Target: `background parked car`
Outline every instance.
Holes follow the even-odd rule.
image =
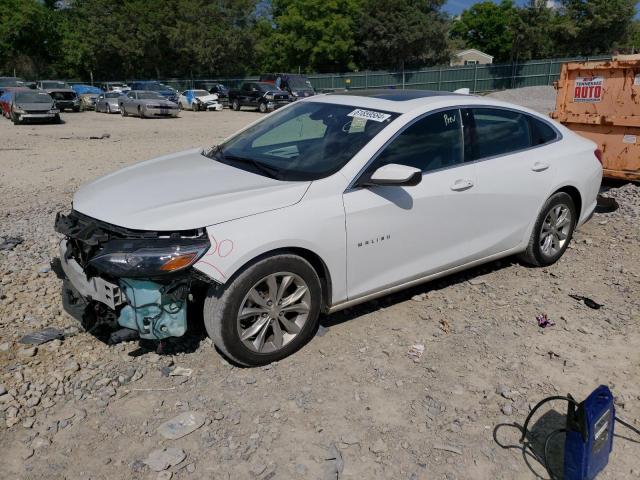
[[[143,91],[133,90],[121,96],[119,100],[119,106],[122,116],[135,115],[141,118],[150,117],[177,117],[179,110],[177,104],[168,100],[157,92],[151,91]]]
[[[132,89],[126,83],[122,82],[105,82],[100,85],[100,88],[105,92],[113,92],[126,93]]]
[[[18,77],[0,77],[0,95],[2,95],[6,88],[17,87],[25,87],[25,82],[22,78]]]
[[[177,102],[178,98],[178,94],[177,91],[157,81],[134,81],[130,83],[131,90],[152,91],[157,93],[161,95],[171,102]]]
[[[80,101],[76,93],[67,82],[56,80],[43,80],[37,82],[37,88],[46,92],[49,93],[56,103],[56,105],[61,112],[67,109],[73,110],[75,112],[80,111]]]
[[[209,93],[207,90],[186,90],[179,95],[178,104],[179,108],[184,109],[189,109],[194,111],[207,110],[214,110],[218,111],[223,109],[223,105],[218,101],[218,95]]]
[[[97,99],[99,95],[103,93],[102,89],[90,85],[80,84],[75,84],[71,87],[76,93],[80,100],[80,105],[82,110],[94,110]]]
[[[112,92],[106,92],[99,95],[96,101],[95,112],[116,113],[120,112],[120,108],[119,101],[124,94],[120,92],[110,91]]]
[[[291,98],[288,93],[281,90],[269,83],[259,82],[246,82],[241,85],[240,89],[233,89],[229,91],[229,99],[232,105],[232,109],[238,111],[244,106],[249,106],[257,109],[263,113],[274,110],[291,102]]]
[[[10,118],[10,108],[12,101],[14,95],[16,91],[32,91],[27,88],[21,87],[5,87],[4,93],[0,94],[0,109],[4,117],[8,119]]]
[[[294,101],[298,98],[307,97],[315,95],[316,93],[311,83],[305,75],[285,73],[277,73],[275,74],[265,74],[261,76],[260,81],[262,82],[271,83],[282,90],[287,91],[292,96]]]
[[[214,84],[207,89],[209,93],[218,95],[218,98],[221,104],[222,103],[224,107],[229,107],[229,89],[221,83]]]
[[[58,123],[60,122],[59,110],[56,105],[52,97],[47,93],[42,91],[24,90],[15,91],[10,106],[10,117],[15,125],[28,121],[42,121]]]

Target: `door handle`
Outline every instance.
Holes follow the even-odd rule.
[[[473,181],[466,179],[457,179],[450,187],[450,189],[454,191],[463,191],[468,189],[474,186],[474,185]]]
[[[540,172],[546,170],[550,167],[550,164],[547,162],[538,161],[533,164],[532,169],[532,170],[536,172]]]

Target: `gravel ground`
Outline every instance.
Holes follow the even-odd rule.
[[[613,388],[619,415],[638,424],[640,420],[640,187],[632,184],[611,187],[605,194],[618,200],[620,207],[616,212],[598,214],[578,232],[563,259],[552,267],[532,270],[510,258],[324,318],[318,337],[289,359],[258,369],[240,369],[227,364],[197,327],[189,337],[170,343],[162,355],[135,341],[109,346],[83,331],[61,311],[58,281],[47,265],[56,254],[57,237],[52,227],[56,211],[67,208],[78,185],[99,175],[154,156],[214,142],[258,117],[254,112],[183,112],[179,119],[143,120],[88,112],[64,115],[64,125],[17,126],[0,119],[0,420],[0,477],[26,479],[364,479],[534,479],[543,470],[528,456],[533,472],[524,461],[514,422],[521,425],[531,406],[543,397],[570,392],[580,400],[601,383]],[[616,437],[612,456],[602,479],[640,478],[640,444]],[[25,334],[44,327],[63,328],[66,337],[31,349],[17,342]],[[535,426],[538,433],[559,427],[566,405],[556,403]],[[606,305],[595,311],[568,296],[575,292]],[[543,311],[557,324],[540,329],[534,317]],[[415,344],[424,345],[424,353],[416,359],[407,354]],[[186,426],[164,423],[179,415],[189,417]]]
[[[514,103],[537,111],[544,114],[549,114],[555,109],[556,93],[555,89],[551,86],[533,86],[516,89],[506,90],[490,93],[488,96],[499,100]]]

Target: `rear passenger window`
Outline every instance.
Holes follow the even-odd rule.
[[[455,109],[435,113],[418,120],[403,131],[383,150],[376,160],[374,168],[393,163],[419,168],[424,172],[440,169],[462,163],[462,141],[461,120],[459,111]]]
[[[545,144],[557,140],[557,132],[547,123],[541,120],[537,119],[533,117],[529,117],[531,132],[532,146],[537,146]]]
[[[531,147],[531,131],[527,115],[513,111],[508,110],[485,108],[472,109],[473,115],[473,121],[475,126],[472,136],[471,151],[466,160],[472,160],[506,154]]]

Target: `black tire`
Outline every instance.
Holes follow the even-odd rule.
[[[18,125],[22,122],[18,119],[18,116],[12,112],[11,111],[10,117],[11,115],[11,119],[14,125]]]
[[[139,118],[144,118],[144,114],[143,114],[141,106],[138,106],[137,110]]]
[[[209,336],[221,352],[239,365],[250,366],[261,366],[285,358],[304,346],[312,337],[316,330],[321,306],[322,289],[318,275],[312,266],[303,258],[288,254],[282,254],[260,260],[248,267],[222,287],[213,285],[209,290],[204,303],[203,315],[205,327]],[[272,274],[280,272],[289,272],[298,276],[306,283],[310,296],[309,312],[305,323],[295,337],[278,350],[267,353],[259,353],[245,346],[238,331],[237,318],[238,312],[247,293],[262,279]]]
[[[241,107],[241,106],[238,100],[236,99],[234,99],[232,103],[232,109],[235,111],[239,111]]]
[[[124,104],[121,104],[120,107],[120,112],[122,117],[127,117],[128,115],[128,114],[125,109]]]
[[[113,113],[111,111],[110,104],[107,103],[106,106],[106,111],[105,113],[109,114]]]
[[[267,105],[265,102],[260,102],[258,108],[259,112],[262,113],[267,113],[268,110]]]
[[[558,192],[551,196],[544,205],[536,221],[526,250],[520,256],[521,260],[530,265],[539,267],[551,265],[559,260],[566,250],[571,240],[578,219],[578,215],[575,204],[571,196],[564,192]],[[568,223],[568,229],[564,243],[557,251],[552,254],[545,254],[542,245],[542,231],[545,221],[552,210],[560,206],[564,206],[569,210],[571,217]]]
[[[57,114],[54,118],[53,123],[56,124],[61,124],[62,122],[61,117],[58,115]]]
[[[191,108],[193,112],[196,112],[200,110],[198,103],[194,100],[192,103]]]
[[[78,112],[80,111],[80,106],[76,107],[73,107],[73,111],[77,113]]]

